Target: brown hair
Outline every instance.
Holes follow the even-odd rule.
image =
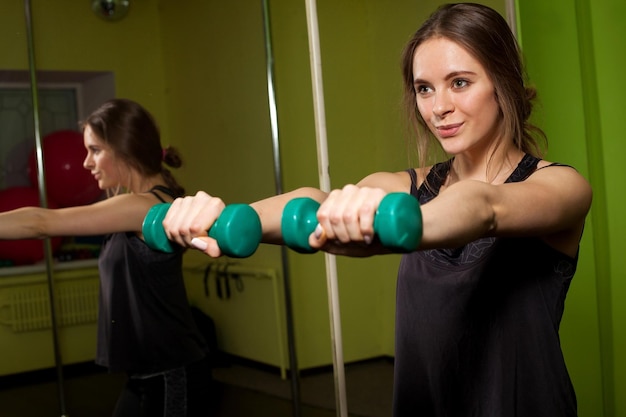
[[[177,169],[182,165],[182,160],[177,150],[171,146],[165,149],[162,148],[159,129],[154,119],[149,112],[136,102],[126,99],[112,99],[104,103],[82,122],[83,131],[87,124],[99,138],[112,148],[116,155],[141,174],[147,176],[161,174],[169,188],[178,196],[184,195],[185,191],[183,187],[179,185],[170,171],[162,163]]]
[[[525,85],[526,75],[519,46],[505,19],[496,11],[486,6],[472,3],[443,4],[426,20],[406,45],[402,55],[402,67],[404,86],[404,106],[413,134],[417,134],[417,144],[420,166],[425,166],[434,151],[433,145],[438,145],[419,112],[415,100],[416,94],[413,81],[413,58],[416,50],[424,41],[437,37],[446,38],[462,46],[484,67],[494,86],[496,99],[499,106],[502,120],[501,131],[503,137],[511,138],[520,150],[540,157],[547,140],[543,131],[529,122],[532,109],[532,102],[536,95],[536,90]]]

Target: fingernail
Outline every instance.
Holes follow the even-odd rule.
[[[323,233],[323,229],[321,225],[319,223],[316,227],[314,232],[315,238],[319,240]]]
[[[369,235],[364,235],[364,241],[368,246],[372,241],[372,237]]]
[[[202,251],[206,250],[208,246],[206,242],[198,238],[193,238],[190,243],[194,248]]]

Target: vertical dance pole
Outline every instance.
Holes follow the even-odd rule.
[[[32,22],[30,0],[25,0],[25,17],[27,29],[28,50],[29,58],[30,80],[32,97],[36,158],[38,173],[38,182],[40,206],[47,209],[47,198],[44,173],[43,149],[40,132],[39,115],[39,105],[38,101],[36,71],[33,36]],[[53,342],[54,356],[57,374],[57,391],[61,414],[61,417],[67,417],[63,384],[64,384],[62,363],[59,346],[58,332],[53,272],[51,239],[47,238],[43,241],[44,245],[49,297],[51,323],[53,338]]]
[[[263,11],[264,25],[265,45],[267,69],[267,82],[268,94],[274,163],[275,184],[276,194],[283,194],[278,127],[277,116],[277,110],[274,87],[273,64],[274,60],[272,47],[268,0],[263,0]],[[281,254],[286,316],[286,321],[291,382],[291,388],[293,412],[293,417],[298,417],[301,415],[300,408],[300,397],[299,374],[295,344],[292,303],[291,298],[289,267],[287,259],[287,248],[281,244]]]
[[[518,37],[517,28],[517,11],[516,0],[505,0],[506,14],[506,19],[508,22],[512,32],[516,38]]]
[[[319,177],[321,190],[330,192],[330,182],[326,130],[323,88],[316,4],[315,0],[306,0],[307,21],[314,106]],[[343,354],[341,329],[340,310],[338,293],[336,259],[334,255],[325,253],[326,268],[332,344],[333,348],[333,358],[337,411],[337,415],[347,417],[347,411]]]

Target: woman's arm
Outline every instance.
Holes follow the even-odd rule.
[[[485,236],[537,236],[564,253],[575,256],[585,219],[590,207],[592,195],[588,182],[571,167],[552,166],[537,171],[529,178],[523,182],[495,185],[471,180],[458,182],[445,189],[435,198],[421,207],[423,224],[423,234],[419,249],[458,247]],[[333,191],[319,209],[318,216],[323,232],[311,237],[310,245],[330,252],[355,256],[348,242],[357,242],[362,245],[372,241],[373,231],[373,218],[380,202],[390,189],[349,186],[341,190]],[[380,185],[380,180],[367,183],[374,186]],[[372,253],[384,253],[379,250]]]
[[[445,189],[435,198],[421,207],[423,226],[422,241],[418,249],[457,247],[485,236],[537,236],[564,253],[574,255],[591,202],[591,189],[587,181],[572,168],[554,166],[539,170],[523,182],[498,185],[469,180],[456,183]],[[406,172],[371,174],[356,185],[349,185],[328,194],[314,188],[301,188],[294,191],[262,200],[251,204],[260,216],[263,230],[262,243],[282,244],[281,220],[284,207],[292,198],[309,197],[321,203],[317,216],[320,225],[309,238],[310,247],[338,254],[352,256],[365,256],[388,253],[374,238],[373,220],[381,200],[390,192],[409,192],[411,179]],[[196,196],[175,200],[163,223],[169,238],[184,246],[194,247],[211,256],[220,256],[221,252],[215,241],[205,235],[224,207],[223,201],[200,191]]]
[[[592,191],[588,182],[576,171],[570,167],[550,166],[537,171],[526,180],[522,182],[493,185],[475,181],[463,181],[450,186],[429,203],[422,206],[424,233],[420,248],[457,247],[484,236],[534,236],[542,238],[557,249],[571,256],[575,255],[586,217],[591,205]]]
[[[6,212],[0,213],[0,239],[11,240],[17,239],[40,238],[62,236],[86,236],[128,231],[141,232],[143,220],[148,211],[155,204],[155,198],[150,194],[123,194],[89,205],[57,209],[46,209],[38,207],[25,207]]]

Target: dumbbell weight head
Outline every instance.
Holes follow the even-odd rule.
[[[374,230],[382,245],[396,253],[407,253],[416,250],[421,240],[422,234],[422,222],[420,205],[416,198],[406,193],[391,193],[386,195],[380,203],[374,219]]]
[[[313,253],[317,251],[309,246],[308,240],[311,233],[313,233],[318,223],[316,215],[318,209],[320,205],[317,201],[307,197],[291,199],[284,207],[281,222],[281,229],[283,241],[285,245],[294,250],[301,253]]]
[[[163,227],[162,222],[171,204],[169,203],[162,203],[152,206],[144,218],[142,226],[142,234],[147,245],[152,249],[169,253],[174,251],[174,247],[172,242],[168,238]]]
[[[244,204],[232,204],[226,206],[209,230],[208,235],[216,240],[223,254],[236,258],[242,258],[250,256],[255,252],[261,240],[262,234],[262,228],[260,220],[256,212],[251,206]],[[173,242],[169,241],[163,227],[162,222],[171,204],[166,202],[151,207],[144,219],[142,227],[142,232],[146,243],[150,248],[164,252],[174,252]]]
[[[216,240],[221,250],[225,255],[236,258],[244,258],[252,255],[258,247],[262,238],[262,226],[258,215],[252,207],[246,204],[231,204],[226,206],[220,215],[209,230],[208,235]]]

